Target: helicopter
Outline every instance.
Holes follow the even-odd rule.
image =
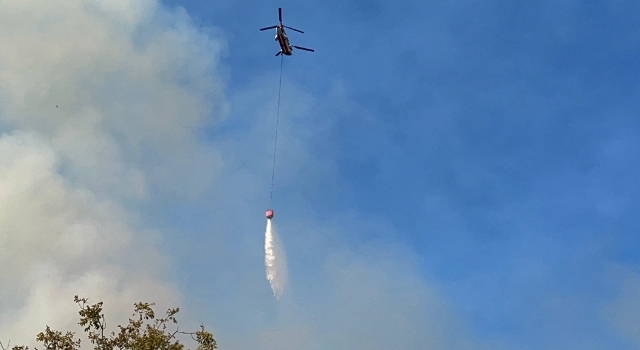
[[[315,50],[307,48],[293,45],[290,45],[289,41],[284,28],[287,28],[300,33],[305,33],[302,31],[288,26],[284,26],[282,22],[282,11],[279,7],[279,18],[280,24],[259,29],[262,31],[276,28],[276,33],[275,40],[279,42],[281,49],[276,55],[277,56],[283,54],[288,56],[292,55],[293,48],[313,52]]]

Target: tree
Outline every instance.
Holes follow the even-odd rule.
[[[101,302],[91,305],[87,305],[88,299],[75,296],[73,301],[80,306],[80,320],[79,325],[83,326],[89,340],[96,350],[184,350],[184,346],[175,336],[179,334],[189,335],[198,345],[196,350],[211,350],[217,348],[217,344],[211,333],[205,330],[204,326],[200,325],[200,330],[195,332],[184,332],[179,330],[177,326],[173,332],[168,330],[169,324],[178,324],[175,315],[179,312],[178,308],[168,309],[164,317],[157,318],[152,307],[155,303],[134,303],[134,312],[127,326],[118,325],[119,332],[105,335],[106,323]],[[47,325],[45,331],[38,334],[36,340],[42,343],[45,350],[79,350],[81,341],[75,337],[75,333],[71,332],[64,333],[52,329]],[[11,350],[29,350],[24,346],[14,346]],[[2,350],[8,350],[3,347],[0,343]]]

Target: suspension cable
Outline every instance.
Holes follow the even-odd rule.
[[[277,149],[278,128],[279,120],[279,115],[281,95],[282,79],[283,65],[284,55],[281,55],[280,77],[279,80],[278,98],[277,107],[276,121],[275,136],[274,147],[273,160],[272,173],[271,186],[270,193],[269,208],[272,208],[273,191],[275,174],[276,155]]]

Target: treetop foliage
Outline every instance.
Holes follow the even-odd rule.
[[[88,306],[88,299],[75,296],[73,301],[81,307],[79,312],[80,318],[79,325],[85,327],[84,331],[95,350],[184,350],[184,346],[175,336],[179,334],[188,335],[198,344],[196,350],[212,350],[217,348],[217,344],[212,334],[201,325],[199,330],[195,332],[183,332],[176,326],[172,332],[168,327],[178,323],[175,315],[179,312],[179,308],[168,309],[165,316],[157,318],[153,309],[154,303],[145,303],[141,302],[134,304],[134,313],[126,326],[118,325],[119,331],[105,335],[106,323],[101,302]],[[37,334],[36,340],[43,344],[45,350],[80,350],[81,339],[75,338],[75,332],[64,333],[52,329],[47,325],[45,331]],[[29,350],[27,346],[15,346],[10,350]],[[0,343],[1,350],[9,350],[9,344],[5,347]]]

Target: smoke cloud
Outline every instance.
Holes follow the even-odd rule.
[[[135,302],[142,300],[155,301],[160,308],[178,305],[183,297],[170,278],[171,265],[157,247],[161,233],[139,227],[138,206],[156,195],[192,199],[207,188],[220,165],[219,156],[213,151],[200,145],[196,131],[209,123],[207,118],[224,110],[221,82],[214,79],[221,42],[197,31],[183,11],[168,11],[155,1],[84,1],[46,2],[26,0],[0,2],[0,133],[0,303],[0,341],[33,346],[35,335],[47,325],[62,329],[76,329],[77,309],[72,299],[75,294],[106,302],[107,317],[125,322]]]

